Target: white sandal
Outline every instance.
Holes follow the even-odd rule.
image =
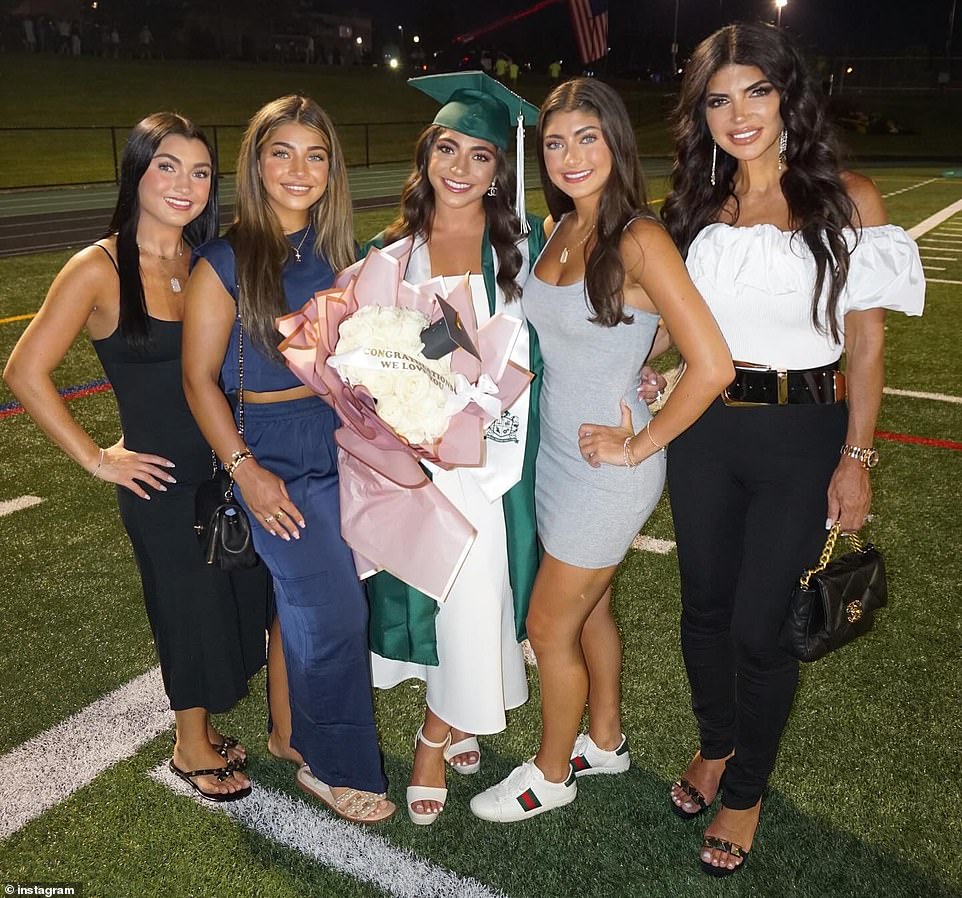
[[[444,758],[450,768],[462,775],[470,775],[478,773],[480,769],[480,746],[476,736],[472,735],[450,745],[444,750]],[[472,763],[459,765],[451,763],[453,758],[471,752],[478,754],[478,760]]]
[[[415,785],[407,787],[406,798],[408,814],[412,823],[416,825],[429,825],[435,822],[441,811],[427,812],[418,812],[413,809],[413,803],[419,801],[435,801],[442,805],[442,809],[447,797],[448,791],[446,787],[435,787]],[[434,742],[424,737],[422,725],[417,732],[415,743],[416,749],[418,740],[430,748],[447,750],[450,744],[450,732],[442,742]]]

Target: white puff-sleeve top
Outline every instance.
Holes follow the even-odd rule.
[[[700,231],[689,248],[687,264],[692,280],[714,314],[734,359],[781,369],[797,370],[826,366],[838,360],[844,345],[816,329],[810,316],[816,271],[815,260],[801,236],[766,223],[743,228],[715,222]],[[847,312],[883,308],[915,316],[923,314],[925,282],[917,245],[901,227],[888,224],[846,232],[851,253],[848,279],[838,305],[839,328],[844,336],[844,317]],[[823,322],[827,290],[822,293],[820,318]]]

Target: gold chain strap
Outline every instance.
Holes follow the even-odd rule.
[[[838,538],[842,534],[840,525],[837,521],[829,532],[826,542],[819,559],[818,566],[805,572],[800,579],[800,587],[808,588],[811,577],[825,569],[830,561]],[[854,550],[860,552],[864,550],[864,546],[857,532],[851,532],[844,534]]]

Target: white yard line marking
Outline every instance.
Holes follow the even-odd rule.
[[[643,551],[647,551],[663,555],[670,553],[675,548],[676,542],[654,538],[643,535],[640,535],[635,538],[631,547]]]
[[[942,178],[930,178],[897,190],[884,194],[882,198],[888,198],[925,186],[941,179]]]
[[[949,238],[937,234],[931,237],[926,237],[921,239],[920,244],[926,248],[937,248],[958,249],[962,244],[962,238],[957,239]]]
[[[300,853],[322,865],[372,885],[393,898],[504,898],[504,893],[492,889],[480,882],[435,865],[404,849],[398,848],[382,837],[360,826],[346,822],[319,808],[320,803],[299,800],[287,794],[255,782],[252,793],[246,798],[233,802],[218,804],[204,801],[171,773],[163,763],[148,774],[156,781],[212,810],[221,810],[238,822],[263,837]]]
[[[8,837],[45,811],[57,805],[113,765],[135,754],[140,747],[171,726],[172,716],[164,690],[159,667],[155,667],[58,724],[10,751],[0,757],[0,840]]]
[[[924,220],[912,228],[908,230],[908,233],[913,239],[917,239],[949,219],[954,215],[962,210],[962,199],[960,199]]]
[[[25,495],[14,499],[0,501],[0,517],[6,516],[25,509],[41,504],[45,500],[39,497],[29,495]]]
[[[962,405],[962,397],[946,394],[915,391],[885,387],[883,391],[886,395],[890,395],[911,398],[932,400]]]
[[[923,265],[923,271],[945,271],[946,269],[945,267],[933,266]]]
[[[955,285],[962,285],[962,280],[951,280],[934,278],[930,278],[926,277],[926,283],[933,283]]]
[[[927,261],[958,261],[959,257],[955,256],[951,257],[933,256],[926,255],[924,254],[920,254],[920,258]]]

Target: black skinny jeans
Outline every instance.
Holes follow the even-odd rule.
[[[845,438],[848,411],[844,403],[733,408],[717,400],[694,425],[673,441],[668,453],[668,481],[678,549],[682,597],[681,637],[703,757],[714,760],[735,752],[726,769],[722,804],[733,809],[751,808],[762,796],[775,762],[780,739],[790,711],[798,681],[798,662],[778,647],[777,640],[794,584],[802,571],[816,563],[826,537],[827,488]]]

